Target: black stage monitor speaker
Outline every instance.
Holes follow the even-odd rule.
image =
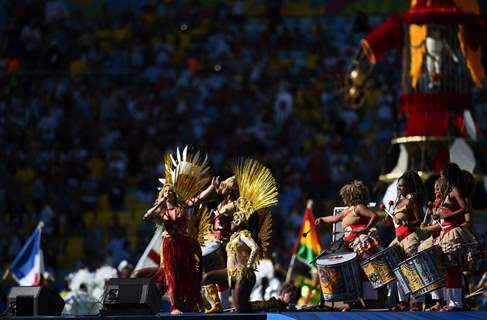
[[[29,286],[23,287],[12,287],[8,297],[8,313],[12,316],[60,316],[65,304],[64,300],[54,290],[47,287],[39,286],[35,287]]]
[[[107,282],[103,296],[103,308],[101,311],[102,315],[151,315],[158,314],[160,309],[160,293],[154,282],[150,279],[142,278],[130,278],[126,279],[118,278],[112,278]]]

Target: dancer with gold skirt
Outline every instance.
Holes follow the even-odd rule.
[[[269,244],[272,226],[271,213],[267,208],[276,204],[278,194],[276,184],[270,170],[255,160],[247,159],[239,161],[233,165],[233,171],[240,193],[236,205],[237,209],[233,216],[231,227],[233,232],[226,247],[227,253],[227,264],[225,269],[211,271],[203,276],[203,285],[215,283],[220,284],[226,284],[233,289],[233,303],[238,312],[248,312],[253,310],[249,300],[251,290],[255,283],[255,276],[254,271],[259,259],[266,256]]]
[[[216,209],[210,217],[213,228],[213,235],[208,243],[213,243],[217,242],[219,246],[225,247],[229,240],[232,233],[231,224],[234,214],[237,209],[237,201],[239,196],[239,192],[235,176],[231,176],[220,183],[218,178],[216,181],[216,190],[219,195],[223,196],[223,200],[218,205]],[[228,300],[228,285],[224,284],[208,284],[203,286],[210,308],[206,309],[204,313],[216,313],[223,312],[222,298],[224,302]],[[219,250],[218,253],[222,252],[223,257],[221,258],[226,260],[225,250]],[[206,272],[209,270],[203,270]]]

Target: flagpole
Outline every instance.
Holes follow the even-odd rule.
[[[43,252],[41,246],[41,240],[43,227],[46,225],[44,223],[41,219],[36,227],[39,229],[39,240],[37,246],[38,246],[39,258],[39,276],[37,285],[40,285],[41,283],[41,279],[43,278],[45,270],[45,265]]]
[[[142,255],[139,259],[134,269],[135,270],[139,269],[142,267],[144,260],[143,262],[142,258],[147,257],[148,254],[152,248],[155,242],[161,235],[163,231],[163,227],[162,225],[157,227],[151,240],[148,245],[144,251]],[[157,234],[157,238],[156,236]]]
[[[290,282],[292,274],[292,272],[296,258],[296,254],[294,253],[293,253],[288,269],[285,282]]]
[[[4,280],[9,276],[10,276],[11,273],[10,268],[7,268],[4,273],[2,277],[2,280]]]
[[[294,247],[293,252],[286,276],[286,282],[290,282],[291,280],[292,273],[296,259],[296,251],[297,251],[300,238],[301,235],[303,231],[301,226],[299,235],[296,241],[296,243]],[[313,200],[309,199],[307,200],[306,209],[311,209],[313,205]]]

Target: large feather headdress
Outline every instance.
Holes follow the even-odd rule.
[[[207,155],[203,158],[199,151],[194,154],[189,151],[186,145],[181,153],[178,147],[176,150],[176,154],[166,153],[164,157],[165,173],[165,179],[158,179],[165,185],[171,185],[180,200],[186,201],[197,195],[210,181],[210,174]]]
[[[237,210],[234,214],[234,220],[238,225],[239,221],[247,223],[252,236],[259,246],[259,254],[255,262],[257,264],[260,259],[265,258],[268,254],[271,239],[272,229],[272,216],[269,207],[277,204],[278,198],[278,194],[276,182],[269,169],[256,160],[250,159],[240,159],[231,166],[236,180],[240,195],[236,203]]]
[[[231,166],[238,186],[240,196],[237,201],[237,212],[242,215],[244,220],[247,221],[254,212],[267,207],[277,204],[278,198],[278,194],[276,182],[269,169],[256,160],[250,159],[240,159]]]

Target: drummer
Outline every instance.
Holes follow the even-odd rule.
[[[425,190],[423,182],[416,171],[408,170],[398,179],[397,190],[398,194],[394,209],[393,218],[393,222],[389,215],[386,216],[385,223],[394,222],[396,238],[388,246],[399,245],[407,258],[417,253],[420,241],[415,229],[420,225],[420,217],[422,214],[422,207],[425,197]],[[409,309],[408,298],[398,284],[398,292],[399,304],[391,309],[393,311],[404,311]],[[422,301],[414,299],[411,311],[421,311]]]
[[[435,181],[434,188],[435,200],[427,210],[425,220],[428,216],[430,220],[429,224],[423,221],[420,226],[421,230],[428,232],[430,235],[430,237],[420,243],[418,251],[421,251],[439,243],[439,237],[441,229],[439,218],[439,214],[438,209],[440,208],[442,200],[442,194],[440,186],[440,181],[439,179]]]
[[[459,310],[463,309],[462,292],[462,266],[466,264],[468,256],[472,256],[470,244],[474,242],[475,238],[469,229],[462,226],[465,222],[465,215],[469,210],[467,205],[468,201],[464,195],[466,194],[464,177],[461,170],[457,164],[453,163],[448,163],[442,171],[440,176],[440,180],[443,184],[442,189],[444,190],[442,204],[439,210],[440,211],[441,227],[440,242],[443,252],[447,254],[448,266],[448,272],[445,287],[445,299],[447,304],[442,310],[449,311]]]
[[[428,210],[426,214],[427,217],[430,217],[430,222],[426,223],[424,219],[420,226],[422,231],[428,232],[431,236],[425,240],[419,245],[418,252],[425,250],[435,245],[439,244],[441,228],[438,209],[441,205],[442,199],[441,184],[439,179],[435,181],[434,187],[435,199],[431,206]],[[443,289],[438,289],[431,292],[431,297],[433,304],[427,311],[439,311],[445,304],[443,296]]]
[[[223,196],[223,200],[218,204],[217,208],[213,213],[211,217],[214,230],[214,239],[219,242],[224,248],[231,235],[231,222],[236,209],[236,201],[239,197],[239,193],[235,177],[233,176],[221,182],[217,181],[218,185],[216,188],[217,193]],[[221,285],[210,284],[205,286],[206,295],[211,306],[211,307],[204,312],[209,313],[214,313],[223,312],[223,308],[228,306],[228,301],[229,289]],[[224,260],[226,261],[226,256]]]
[[[342,222],[344,233],[343,239],[346,246],[350,249],[357,253],[360,259],[365,259],[379,251],[379,241],[373,236],[369,234],[373,225],[378,215],[367,207],[369,200],[369,189],[360,181],[355,180],[341,188],[340,193],[343,203],[348,207],[339,214],[322,217],[315,219],[316,226],[322,223],[333,223]],[[363,281],[364,299],[377,300],[377,290],[373,289],[369,281]]]
[[[484,259],[486,254],[485,249],[485,245],[482,240],[481,236],[479,236],[475,230],[474,226],[473,221],[472,199],[475,194],[475,186],[476,182],[472,174],[466,170],[462,170],[462,178],[464,186],[465,193],[466,209],[464,215],[464,222],[461,226],[468,231],[465,232],[471,233],[473,239],[471,243],[469,243],[468,248],[469,256],[466,261],[467,271],[474,271],[478,270],[479,266],[479,261]]]

